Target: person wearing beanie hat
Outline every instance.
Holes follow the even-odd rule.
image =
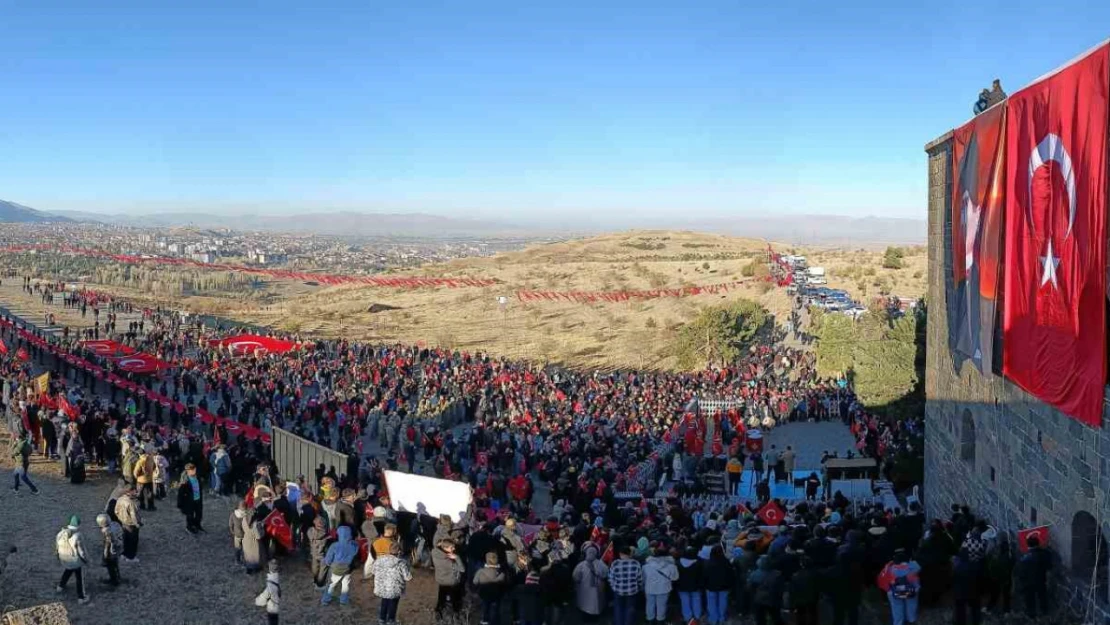
[[[77,515],[72,515],[69,519],[68,524],[55,536],[55,550],[64,569],[61,579],[54,590],[59,593],[63,592],[70,578],[75,576],[79,603],[84,604],[88,603],[90,599],[85,591],[83,572],[83,567],[88,561],[79,530],[80,520]]]
[[[123,550],[123,532],[121,526],[110,518],[107,514],[102,513],[97,516],[96,520],[103,540],[102,561],[109,575],[107,582],[113,586],[118,586],[120,582],[119,565],[119,558]]]

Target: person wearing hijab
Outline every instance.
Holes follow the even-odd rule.
[[[586,622],[595,622],[605,609],[605,584],[608,577],[608,567],[599,557],[599,549],[592,543],[587,543],[584,552],[585,559],[578,563],[572,574],[576,595],[576,605],[582,616]]]

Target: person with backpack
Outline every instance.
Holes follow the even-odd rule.
[[[118,523],[113,521],[107,514],[102,513],[97,516],[96,521],[101,533],[103,541],[102,561],[109,575],[108,583],[114,586],[120,585],[119,560],[123,550],[123,534],[122,529]]]
[[[14,475],[13,491],[19,492],[21,481],[27,485],[33,494],[38,494],[39,490],[29,477],[29,459],[32,452],[32,447],[30,435],[27,431],[22,431],[20,435],[14,438],[10,446],[10,456],[18,462]]]
[[[88,561],[79,529],[81,521],[77,515],[72,515],[67,525],[55,536],[55,551],[64,569],[60,580],[55,589],[58,593],[63,592],[70,578],[75,576],[79,604],[87,604],[91,598],[86,594],[83,573],[83,567]]]
[[[918,594],[920,590],[920,574],[921,568],[918,563],[909,558],[908,553],[903,549],[896,549],[892,561],[886,564],[877,578],[877,587],[886,593],[891,609],[893,625],[911,625],[917,621],[918,603]]]
[[[358,544],[351,538],[351,529],[345,525],[340,525],[337,530],[337,541],[329,547],[322,564],[329,568],[330,574],[329,584],[322,594],[321,605],[328,605],[332,599],[332,594],[337,586],[340,587],[340,605],[347,605],[349,601],[349,588],[352,568],[359,552]]]

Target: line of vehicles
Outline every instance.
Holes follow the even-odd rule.
[[[826,270],[822,267],[809,267],[804,256],[786,255],[782,259],[792,270],[793,283],[788,290],[789,294],[796,297],[798,302],[805,306],[815,306],[831,312],[838,312],[856,318],[868,311],[865,307],[851,298],[847,291],[827,287]]]

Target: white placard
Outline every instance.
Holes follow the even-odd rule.
[[[455,523],[461,520],[472,500],[470,488],[468,483],[386,470],[384,474],[392,508],[397,511],[403,511],[426,514],[435,517],[444,514],[449,515]]]

